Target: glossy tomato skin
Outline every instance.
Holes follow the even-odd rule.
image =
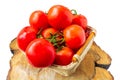
[[[77,49],[81,47],[85,42],[86,38],[85,36],[85,32],[83,28],[78,25],[71,25],[69,26],[63,30],[63,35],[67,46],[73,49]]]
[[[26,50],[26,48],[30,42],[36,38],[36,35],[37,31],[33,28],[29,26],[27,26],[23,28],[19,33],[17,37],[17,42],[20,49],[24,51]]]
[[[42,36],[45,38],[50,38],[52,33],[52,35],[53,35],[57,33],[57,30],[53,28],[47,28],[42,31]]]
[[[33,66],[38,67],[42,67],[40,68],[44,67],[47,67],[51,65],[52,64],[53,64],[56,54],[55,50],[52,44],[46,40],[42,38],[38,38],[38,39],[33,40],[28,46],[26,50],[26,55],[28,59],[28,60]]]
[[[48,26],[48,20],[47,16],[44,12],[40,10],[37,10],[33,12],[32,13],[29,18],[29,22],[31,26],[38,30],[47,28]]]
[[[71,24],[72,22],[72,20],[73,16],[71,12],[67,7],[60,5],[55,5],[51,7],[48,12],[48,21],[50,25],[54,28],[58,30],[61,30],[65,28]]]
[[[74,15],[73,19],[72,24],[76,24],[80,26],[85,30],[86,30],[87,26],[87,19],[84,15],[80,14],[81,15]]]
[[[70,64],[72,60],[73,54],[74,54],[72,50],[73,49],[71,49],[67,47],[63,47],[60,51],[58,51],[56,55],[55,62],[54,63],[58,65],[65,65],[63,66]]]

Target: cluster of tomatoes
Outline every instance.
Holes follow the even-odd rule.
[[[40,10],[35,10],[37,11],[32,12],[29,18],[29,22],[30,26],[27,26],[22,29],[19,33],[17,37],[17,42],[20,49],[25,52],[26,56],[31,64],[36,67],[45,67],[49,66],[53,64],[62,65],[68,65],[72,60],[73,55],[74,55],[79,48],[85,43],[86,39],[87,21],[86,17],[83,15],[79,14],[73,14],[71,10],[70,10],[66,7],[62,5],[53,5],[48,11],[47,13],[44,12]]]

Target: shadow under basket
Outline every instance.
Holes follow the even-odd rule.
[[[77,54],[74,54],[73,58],[71,63],[65,66],[57,65],[53,64],[52,66],[49,67],[52,69],[56,72],[64,76],[68,76],[75,72],[78,66],[80,65],[81,61],[82,61],[89,50],[94,40],[94,38],[96,34],[96,30],[93,28],[89,26],[88,27],[89,31],[90,30],[89,36],[87,37],[86,41],[83,46],[79,47],[81,48],[75,53]]]

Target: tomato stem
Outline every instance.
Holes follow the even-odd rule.
[[[51,42],[56,49],[56,51],[57,51],[61,50],[64,45],[65,45],[65,41],[63,37],[63,34],[59,33],[53,34],[50,33],[51,36],[49,36],[51,37],[46,39],[50,42]]]
[[[74,9],[71,10],[71,11],[73,15],[77,15],[77,11]]]
[[[37,38],[41,38],[43,36],[41,35],[42,29],[40,29],[37,34],[36,36]]]

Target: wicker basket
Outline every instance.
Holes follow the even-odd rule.
[[[69,65],[65,66],[56,65],[54,64],[51,66],[49,67],[52,69],[56,72],[64,76],[68,76],[75,72],[77,67],[78,67],[81,62],[82,61],[89,50],[94,40],[94,38],[96,34],[96,30],[94,28],[90,27],[87,27],[90,29],[90,33],[85,43],[76,53],[73,57],[73,59],[71,63]]]

